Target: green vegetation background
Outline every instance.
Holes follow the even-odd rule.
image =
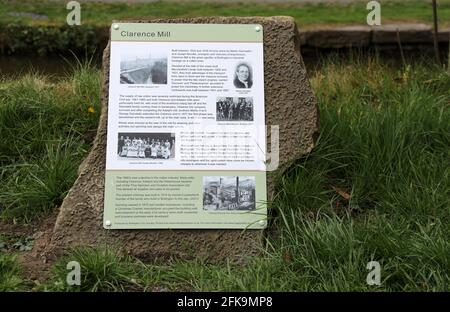
[[[82,290],[86,291],[151,290],[231,290],[276,291],[313,290],[450,291],[450,100],[450,73],[426,60],[395,68],[377,59],[356,57],[346,61],[334,58],[323,61],[317,70],[311,72],[310,80],[319,102],[321,114],[321,133],[314,151],[298,161],[277,183],[278,194],[270,204],[276,236],[270,238],[261,258],[250,260],[244,268],[225,262],[219,265],[211,265],[205,260],[144,263],[108,249],[77,249],[54,265],[50,279],[43,282],[29,280],[18,260],[21,253],[31,248],[32,239],[0,233],[0,291],[23,290]],[[0,219],[6,223],[30,224],[47,215],[60,205],[77,176],[77,168],[91,147],[100,114],[100,72],[88,63],[56,82],[38,73],[15,78],[0,77]],[[68,12],[62,3],[43,1],[0,1],[0,53],[30,52],[41,55],[74,49],[82,50],[91,46],[94,51],[105,38],[105,30],[113,19],[207,16],[292,15],[301,27],[312,27],[319,24],[360,24],[365,22],[367,11],[364,3],[344,5],[245,4],[207,4],[199,2],[180,3],[114,4],[82,3],[82,27],[69,28],[64,21]],[[432,22],[430,1],[413,0],[401,2],[382,1],[382,22]],[[82,267],[82,286],[70,287],[65,284],[67,260],[78,260]],[[366,263],[372,260],[380,261],[382,268],[381,286],[368,286]],[[450,19],[450,0],[438,0],[441,26],[447,26]],[[41,20],[18,16],[13,13],[36,13],[49,17]]]
[[[255,3],[243,1],[234,3],[198,1],[187,1],[174,4],[173,1],[158,1],[149,3],[81,3],[82,23],[92,25],[109,25],[113,19],[140,18],[162,18],[208,16],[265,16],[286,15],[294,17],[300,26],[318,24],[365,24],[367,12],[366,3],[361,2],[346,4],[311,4]],[[63,3],[45,0],[41,1],[14,1],[0,0],[0,22],[5,23],[22,23],[34,25],[58,25],[65,24],[68,11]],[[401,1],[391,1],[379,1],[382,5],[382,17],[384,22],[397,21],[413,21],[432,22],[432,14],[430,1],[417,0]],[[450,0],[439,0],[439,15],[442,21],[450,22]],[[35,13],[47,16],[47,20],[33,19],[29,17],[17,16],[11,16],[9,12],[22,12]]]
[[[395,68],[375,59],[364,60],[356,57],[344,62],[336,58],[324,61],[318,69],[310,72],[310,80],[319,102],[321,114],[321,133],[314,151],[295,163],[289,172],[278,180],[278,195],[269,204],[278,236],[270,238],[261,258],[250,260],[248,265],[240,267],[225,262],[220,265],[210,265],[204,260],[143,263],[135,259],[121,256],[112,250],[77,249],[55,265],[51,279],[43,284],[27,280],[7,249],[0,251],[0,289],[71,290],[150,290],[159,289],[182,290],[324,290],[328,291],[361,290],[391,291],[395,290],[450,291],[450,101],[450,72],[426,61]],[[39,74],[0,81],[0,215],[4,222],[31,222],[49,213],[59,205],[76,178],[78,166],[89,150],[97,125],[100,109],[100,73],[88,65],[81,66],[65,79],[54,83]],[[65,284],[66,269],[65,264],[67,259],[80,261],[82,268],[82,285],[73,289]],[[367,286],[366,281],[366,264],[373,259],[382,264],[382,286]]]
[[[344,4],[335,3],[327,4],[311,4],[253,3],[244,1],[235,3],[196,1],[186,1],[177,3],[173,1],[160,1],[148,3],[111,3],[81,2],[81,26],[73,27],[66,24],[66,17],[69,11],[62,2],[45,0],[39,1],[18,1],[0,0],[0,55],[25,54],[39,55],[66,54],[70,51],[89,54],[103,50],[108,39],[109,26],[113,20],[167,18],[205,16],[266,16],[285,15],[292,16],[302,29],[312,28],[319,25],[331,27],[338,25],[366,25],[366,16],[368,12],[363,2]],[[382,1],[381,13],[383,25],[395,22],[417,22],[431,24],[432,20],[432,9],[430,1],[419,0],[393,1]],[[438,8],[439,19],[441,28],[450,26],[450,0],[440,0]]]

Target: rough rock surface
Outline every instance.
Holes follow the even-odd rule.
[[[102,103],[103,107],[97,134],[92,150],[80,168],[78,178],[62,204],[54,229],[51,241],[43,255],[51,258],[62,254],[70,248],[78,246],[114,246],[125,252],[144,259],[175,257],[186,259],[197,257],[216,262],[226,259],[239,262],[249,256],[258,254],[263,234],[260,230],[104,230],[102,224],[106,144],[109,66],[109,44],[103,54],[103,90]],[[296,158],[311,151],[314,145],[314,139],[318,131],[318,110],[316,100],[308,81],[304,64],[299,51],[299,37],[294,19],[287,17],[250,18],[235,17],[206,17],[143,21],[139,22],[192,23],[211,23],[228,24],[237,23],[250,24],[257,23],[263,25],[264,35],[265,112],[267,125],[280,125],[280,171]],[[268,174],[269,199],[273,190],[273,178],[276,172]]]

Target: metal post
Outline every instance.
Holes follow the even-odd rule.
[[[438,24],[437,9],[437,5],[436,0],[432,0],[433,12],[433,23],[434,33],[433,31],[434,47],[437,64],[441,65],[439,49],[438,38]]]

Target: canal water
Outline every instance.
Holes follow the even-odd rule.
[[[29,56],[0,56],[0,78],[17,78],[29,73],[38,73],[47,76],[50,81],[57,81],[63,78],[70,76],[79,63],[84,63],[89,62],[93,67],[101,69],[101,55],[97,54],[90,57],[80,58],[72,55],[64,56],[49,56],[45,57]],[[357,59],[366,59],[367,57],[378,58],[383,62],[392,67],[401,67],[402,64],[400,60],[398,51],[389,51],[376,55],[370,51],[357,51],[349,49],[341,49],[341,50],[304,51],[302,51],[303,59],[308,72],[312,73],[313,71],[320,70],[324,60],[330,57],[335,59],[339,59],[340,62],[352,63]],[[425,53],[422,51],[409,51],[405,54],[405,58],[408,64],[418,62],[434,60],[434,54],[429,51]]]

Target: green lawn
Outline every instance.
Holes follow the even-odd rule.
[[[314,152],[298,161],[278,182],[276,198],[269,204],[275,217],[273,223],[279,235],[270,238],[261,258],[251,260],[248,266],[239,267],[226,263],[215,265],[204,263],[201,258],[194,261],[144,264],[133,258],[120,256],[112,251],[85,249],[76,250],[56,264],[50,280],[34,287],[38,290],[151,290],[155,287],[173,290],[303,290],[450,291],[450,115],[450,73],[429,63],[412,64],[397,70],[380,61],[355,58],[345,62],[334,58],[324,62],[318,70],[310,73],[310,80],[319,102],[321,114],[321,133]],[[32,222],[36,216],[47,213],[59,204],[76,177],[76,168],[88,151],[98,119],[100,86],[98,71],[85,66],[63,81],[52,84],[39,75],[0,81],[0,162],[0,215],[6,222],[19,221]],[[13,289],[31,284],[23,277],[11,257],[0,255],[0,265],[6,268],[0,276],[0,288]],[[73,288],[65,286],[66,260],[78,260],[82,267],[82,287]],[[366,263],[372,260],[379,261],[382,267],[381,286],[366,285]]]
[[[81,3],[81,26],[75,27],[67,25],[66,18],[69,12],[65,7],[65,2],[45,0],[39,1],[0,0],[0,54],[9,55],[67,55],[70,50],[78,55],[97,53],[104,49],[109,35],[108,28],[113,20],[127,20],[205,16],[268,16],[283,15],[292,16],[303,30],[319,26],[334,27],[338,25],[366,25],[366,16],[368,12],[363,1],[346,5],[337,3],[329,4],[308,4],[302,5],[290,4],[250,3],[243,1],[239,3],[218,3],[190,1],[177,2],[173,1],[163,1],[147,3],[97,3],[93,2]],[[394,22],[419,22],[431,25],[432,17],[432,9],[430,1],[419,0],[393,1],[380,1],[382,5],[381,10],[382,24],[388,24]],[[438,14],[441,28],[450,27],[450,0],[439,0]]]
[[[262,16],[287,15],[294,17],[300,26],[306,26],[316,24],[366,24],[367,11],[364,3],[345,5],[335,4],[301,5],[289,4],[245,3],[227,3],[185,2],[179,3],[159,1],[160,2],[131,4],[123,3],[82,3],[82,24],[109,25],[113,19],[189,17],[198,16]],[[0,22],[5,23],[48,24],[65,24],[68,11],[65,7],[65,3],[45,0],[41,1],[12,1],[0,0]],[[392,21],[412,21],[431,22],[432,18],[431,4],[427,1],[418,0],[410,1],[379,1],[382,5],[382,21],[386,23]],[[439,0],[439,17],[442,22],[450,22],[450,0]],[[10,16],[11,12],[34,13],[48,16],[48,20],[34,20],[30,17],[18,16]]]

